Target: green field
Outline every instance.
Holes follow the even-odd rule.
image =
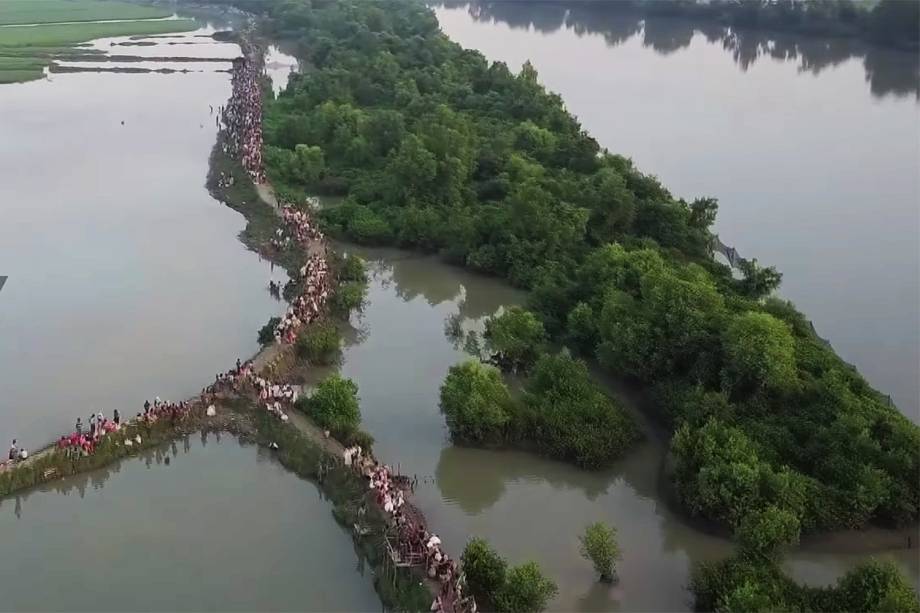
[[[4,47],[39,46],[54,46],[84,42],[98,38],[127,35],[141,35],[193,30],[196,26],[193,20],[181,19],[179,20],[131,21],[121,22],[92,22],[69,24],[58,24],[34,26],[0,27],[0,54]]]
[[[41,78],[44,68],[59,54],[68,54],[74,51],[72,45],[106,37],[138,35],[152,35],[193,30],[198,26],[190,19],[163,20],[171,14],[163,9],[106,0],[0,0],[0,84],[28,81]],[[113,22],[96,20],[135,19],[135,21]],[[9,25],[39,23],[45,25]],[[78,23],[60,23],[68,21]]]
[[[93,21],[113,19],[146,19],[167,17],[173,14],[169,10],[158,7],[151,7],[107,0],[0,0],[0,25],[15,24],[49,23]]]

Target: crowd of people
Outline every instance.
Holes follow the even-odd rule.
[[[292,385],[275,383],[257,373],[251,360],[242,363],[238,358],[235,368],[223,373],[218,373],[215,377],[215,381],[202,391],[201,399],[203,404],[212,407],[220,394],[229,393],[247,395],[258,401],[261,407],[284,422],[288,421],[289,417],[286,411],[291,408],[298,398],[298,392]]]
[[[241,44],[244,56],[234,59],[232,73],[232,95],[226,107],[218,110],[218,119],[223,122],[225,128],[224,153],[232,157],[238,157],[255,184],[265,183],[265,175],[262,157],[262,91],[260,83],[263,62],[261,53],[245,42]]]
[[[410,511],[405,499],[406,480],[394,474],[389,466],[381,464],[357,445],[345,449],[343,455],[344,465],[350,466],[366,479],[375,503],[390,519],[396,535],[396,548],[400,559],[414,565],[424,565],[428,578],[438,582],[440,588],[431,606],[432,612],[476,612],[476,604],[474,598],[464,590],[465,583],[457,561],[452,559],[442,548],[440,537],[428,531],[419,513]]]
[[[458,565],[441,547],[441,539],[427,530],[420,515],[406,500],[407,482],[358,446],[345,449],[343,461],[366,479],[374,503],[387,515],[395,532],[399,557],[425,567],[429,579],[439,581],[440,589],[430,608],[434,612],[476,611],[475,599],[464,593],[464,581]],[[290,385],[273,382],[257,373],[252,361],[241,362],[238,358],[234,369],[216,375],[213,383],[204,388],[198,398],[183,402],[145,401],[142,412],[124,423],[117,409],[110,419],[101,412],[91,414],[86,422],[78,417],[74,430],[57,441],[56,448],[76,457],[92,454],[104,437],[116,435],[128,424],[151,424],[167,418],[174,424],[183,419],[195,408],[206,407],[206,416],[216,416],[215,404],[221,395],[229,393],[251,396],[265,410],[286,422],[289,418],[286,412],[297,401],[298,391]],[[314,241],[321,245],[324,237],[306,212],[285,205],[281,211],[283,223],[270,243],[281,250],[296,246],[311,254],[292,281],[303,289],[292,302],[274,331],[276,342],[293,343],[299,329],[319,318],[324,310],[331,290],[329,269],[323,253],[311,248]],[[225,125],[224,152],[239,159],[255,184],[266,181],[262,161],[261,98],[260,78],[263,56],[243,43],[244,56],[234,61],[231,98],[226,107],[218,108],[216,120]],[[13,440],[7,463],[0,463],[1,470],[29,458],[28,452]],[[134,429],[135,435],[123,438],[125,447],[141,445],[143,438]],[[232,186],[232,177],[220,177],[221,186]],[[272,282],[270,290],[280,292],[280,285]]]
[[[327,260],[321,251],[309,256],[306,263],[298,270],[299,278],[294,278],[290,282],[302,286],[302,292],[292,302],[274,330],[276,342],[290,343],[295,340],[297,332],[301,327],[318,319],[323,312],[330,293],[330,276]],[[323,235],[313,224],[309,215],[303,211],[287,206],[282,209],[283,226],[277,235],[277,240],[294,241],[306,251],[310,251],[311,241],[323,241]]]

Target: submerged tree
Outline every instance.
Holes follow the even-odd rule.
[[[467,544],[463,552],[461,559],[462,568],[469,588],[479,602],[480,607],[488,607],[493,605],[496,595],[505,583],[507,568],[506,562],[489,545],[483,538],[473,538]]]
[[[341,338],[337,326],[330,320],[321,320],[307,326],[298,334],[295,344],[295,350],[298,356],[309,361],[314,364],[328,365],[334,362],[339,353],[341,342]]]
[[[538,565],[534,562],[528,562],[512,568],[507,573],[505,583],[498,593],[496,599],[496,610],[500,613],[531,613],[544,610],[549,602],[558,592],[556,584],[542,573]]]
[[[546,340],[546,334],[543,325],[533,313],[519,307],[511,307],[499,316],[490,317],[486,322],[485,337],[489,347],[495,352],[495,358],[505,370],[517,371],[529,369],[536,360]]]
[[[358,428],[361,419],[358,395],[358,387],[353,381],[335,374],[322,381],[310,397],[299,401],[300,408],[305,410],[319,425],[331,431],[337,438],[348,437]]]
[[[602,582],[613,582],[616,576],[615,562],[620,556],[620,552],[616,537],[616,528],[597,522],[587,526],[583,535],[579,537],[581,545],[581,555],[592,563]]]
[[[504,429],[511,417],[512,399],[497,369],[472,360],[451,367],[440,390],[440,406],[445,415],[452,438],[458,441],[476,444],[497,443],[504,437]]]

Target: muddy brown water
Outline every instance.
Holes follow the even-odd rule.
[[[34,449],[72,427],[76,417],[117,408],[124,414],[135,413],[147,398],[182,399],[198,391],[219,372],[258,350],[256,330],[285,307],[267,294],[268,280],[283,276],[244,247],[236,237],[245,225],[242,217],[211,197],[205,187],[209,154],[217,136],[213,109],[225,103],[231,89],[227,63],[186,64],[203,71],[185,74],[51,74],[46,80],[0,87],[0,274],[9,276],[0,296],[0,438]],[[217,58],[238,56],[237,45],[212,42],[187,46],[183,54]],[[173,54],[165,39],[156,39],[156,45],[139,48],[141,54],[163,57]],[[116,38],[93,41],[92,47],[122,53]],[[193,36],[214,30],[207,28],[177,36],[176,40],[209,41]]]
[[[351,536],[337,524],[317,487],[290,474],[264,450],[240,445],[232,435],[191,437],[95,472],[68,478],[0,502],[0,590],[3,610],[30,611],[279,611],[308,610],[339,611],[376,611],[380,609],[371,573],[358,566]]]
[[[340,371],[358,382],[364,427],[374,436],[377,457],[420,479],[415,502],[452,552],[459,554],[468,538],[475,535],[487,537],[510,562],[536,560],[559,585],[560,593],[551,605],[554,610],[682,611],[691,605],[686,587],[693,563],[729,556],[733,547],[727,539],[704,531],[663,502],[659,478],[664,443],[643,418],[648,438],[609,470],[590,472],[524,452],[478,450],[451,445],[438,404],[438,389],[450,366],[470,357],[444,333],[448,318],[459,317],[464,330],[483,330],[485,319],[506,306],[522,303],[524,295],[501,282],[446,265],[435,258],[394,250],[367,249],[339,244],[340,250],[356,252],[369,259],[372,271],[367,305],[362,315],[353,319],[354,330],[347,338]],[[904,534],[871,529],[862,533],[831,535],[807,542],[787,556],[785,566],[796,578],[814,584],[830,583],[858,562],[872,556],[894,560],[917,587],[920,570],[915,550],[906,550]],[[612,588],[596,583],[590,564],[579,556],[577,539],[586,524],[601,520],[617,526],[623,557],[617,566],[621,582]],[[616,386],[603,382],[612,393]]]

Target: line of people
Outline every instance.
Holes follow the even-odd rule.
[[[356,445],[345,449],[343,455],[345,465],[350,466],[366,479],[376,504],[391,518],[396,531],[397,549],[401,558],[412,564],[424,564],[428,578],[439,581],[440,589],[430,607],[433,612],[463,612],[476,613],[475,599],[469,594],[465,594],[465,582],[458,564],[441,548],[441,538],[427,530],[420,515],[405,500],[404,490],[406,485],[402,478],[393,474],[389,466],[382,465],[369,454],[364,453],[362,448]]]
[[[234,59],[231,74],[232,94],[226,106],[218,111],[218,120],[224,124],[226,137],[223,146],[224,153],[232,157],[239,157],[243,166],[255,184],[265,183],[265,175],[262,157],[262,90],[260,81],[264,62],[261,51],[245,41],[241,43],[244,56]]]
[[[257,401],[264,409],[284,422],[289,420],[286,410],[290,409],[297,400],[298,392],[292,385],[275,383],[257,373],[251,360],[242,363],[238,358],[235,368],[223,373],[217,373],[214,383],[202,390],[201,399],[203,404],[208,406],[207,415],[213,416],[212,409],[219,395],[228,393],[248,395]]]
[[[274,331],[275,341],[281,343],[291,343],[295,340],[298,330],[304,325],[310,324],[322,315],[329,297],[331,288],[331,277],[323,250],[308,257],[307,261],[298,271],[299,278],[292,279],[290,283],[301,283],[302,293],[289,306]],[[312,222],[310,216],[305,212],[287,206],[282,209],[283,225],[278,236],[289,240],[293,240],[308,253],[312,241],[324,241],[324,236]]]

